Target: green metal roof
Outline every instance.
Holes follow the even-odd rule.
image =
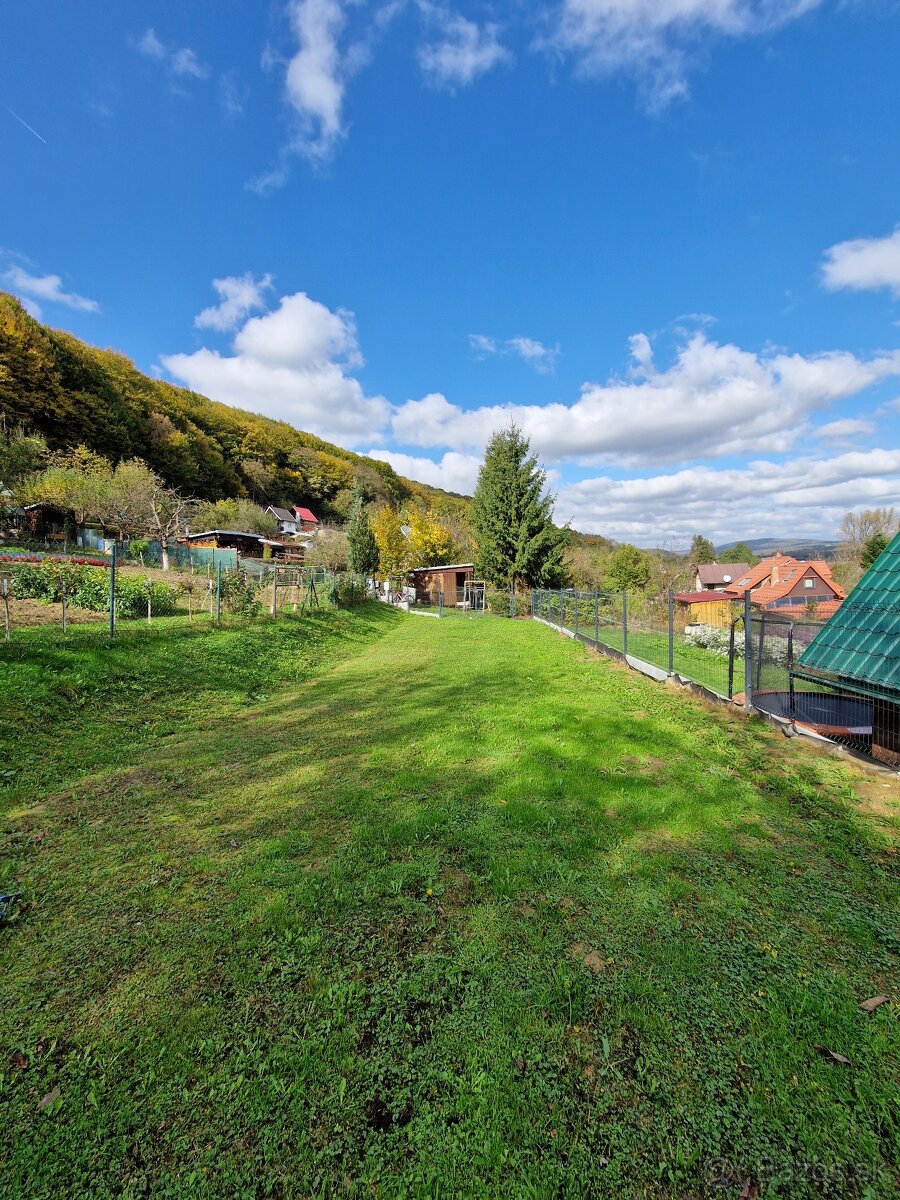
[[[900,690],[900,533],[898,533],[863,576],[837,611],[825,624],[799,659],[798,666],[835,675],[844,679]]]

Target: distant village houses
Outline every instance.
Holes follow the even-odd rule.
[[[678,593],[675,598],[682,618],[689,622],[725,626],[730,623],[732,605],[743,602],[746,594],[750,594],[751,605],[756,609],[786,617],[800,619],[812,615],[818,620],[826,620],[835,613],[847,594],[833,578],[830,563],[824,560],[799,561],[791,556],[777,553],[752,567],[745,564],[700,564],[695,569],[695,591]]]

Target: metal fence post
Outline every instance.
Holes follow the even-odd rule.
[[[627,591],[623,590],[622,595],[623,633],[623,653],[627,658],[628,648],[628,634],[627,611]]]
[[[535,616],[536,602],[536,589],[532,589],[530,601],[530,606],[531,614],[532,620]]]
[[[792,718],[795,716],[795,683],[793,669],[794,662],[793,651],[793,637],[794,627],[792,622],[788,631],[788,649],[787,653],[788,661],[789,685],[790,713]]]
[[[595,588],[594,597],[594,640],[596,644],[599,644],[599,593]]]
[[[672,589],[669,589],[668,594],[668,675],[674,675],[674,593]]]
[[[577,589],[574,594],[574,632],[576,637],[578,636],[579,628],[579,594]]]
[[[752,705],[752,636],[750,594],[749,589],[745,592],[744,601],[744,657],[745,663],[744,678],[744,710],[750,712]]]
[[[277,615],[277,596],[278,582],[277,569],[273,569],[273,595],[272,608],[271,612],[273,617]]]
[[[215,622],[217,626],[220,622],[221,602],[221,563],[217,561],[216,566],[215,610]]]
[[[564,628],[565,624],[564,592],[561,588],[559,593],[560,601],[560,628]]]
[[[115,582],[116,560],[116,544],[113,542],[110,566],[110,588],[109,611],[109,628],[110,638],[113,638],[115,634]]]

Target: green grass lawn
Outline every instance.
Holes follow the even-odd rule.
[[[179,626],[123,637],[115,647],[41,631],[0,653],[0,889],[25,888],[28,908],[0,933],[0,1197],[540,1197],[735,1198],[752,1177],[765,1197],[894,1197],[900,1182],[897,791],[741,718],[655,684],[532,622],[420,620],[375,606],[210,631]],[[881,992],[895,1000],[867,1016],[856,1004]]]

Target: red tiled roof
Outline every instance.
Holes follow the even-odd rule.
[[[297,518],[301,520],[314,523],[318,523],[318,520],[312,512],[307,508],[294,506],[293,511]]]
[[[764,607],[788,595],[812,569],[839,600],[843,599],[845,594],[838,584],[832,579],[828,564],[823,562],[800,562],[793,566],[779,582],[758,587],[752,591],[752,601],[757,606]],[[810,596],[809,600],[816,600],[816,596]]]
[[[815,619],[821,621],[826,621],[835,614],[843,602],[842,598],[829,601],[821,601],[817,603],[815,611]]]

